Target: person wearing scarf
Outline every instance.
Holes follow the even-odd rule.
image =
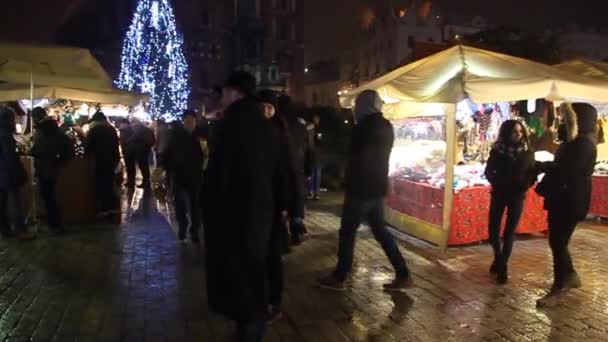
[[[530,147],[527,131],[523,124],[516,120],[508,120],[501,125],[498,138],[492,147],[485,171],[485,176],[492,186],[489,216],[489,239],[494,252],[494,260],[490,269],[490,274],[496,277],[497,283],[504,284],[508,281],[507,264],[512,251],[515,234],[523,209],[527,191],[535,183],[536,177],[534,154]],[[507,210],[507,217],[501,246],[500,232],[502,220],[505,210]]]

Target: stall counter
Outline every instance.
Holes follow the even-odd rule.
[[[406,231],[410,229],[424,230],[441,229],[443,213],[443,189],[405,179],[391,178],[387,203],[387,221],[396,228]],[[474,186],[457,191],[454,195],[451,216],[451,230],[448,238],[447,245],[462,245],[488,240],[488,223],[490,200],[490,186]],[[532,188],[528,193],[522,217],[517,232],[521,234],[547,231],[547,221],[546,212],[543,208],[543,200]],[[418,232],[425,236],[424,232]]]

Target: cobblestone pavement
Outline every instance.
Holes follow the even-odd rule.
[[[287,278],[284,318],[270,326],[267,341],[331,341],[593,341],[608,340],[608,296],[604,290],[608,279],[604,251],[608,243],[608,227],[582,227],[575,233],[572,244],[573,256],[585,286],[571,293],[561,307],[549,310],[536,310],[534,301],[543,294],[551,278],[550,255],[545,238],[521,238],[517,243],[510,269],[511,277],[509,284],[502,287],[495,286],[487,273],[491,255],[490,248],[484,244],[440,251],[416,240],[408,239],[400,244],[413,271],[416,287],[406,294],[390,295],[381,292],[381,284],[392,276],[388,262],[368,231],[361,230],[357,243],[355,272],[346,292],[337,294],[315,288],[315,277],[331,269],[335,262],[338,198],[331,196],[311,209],[308,223],[311,238],[286,258]],[[128,222],[116,227],[106,226],[79,227],[63,238],[42,236],[36,241],[20,243],[14,240],[0,241],[0,341],[227,341],[233,326],[209,312],[206,305],[202,247],[178,244],[166,217],[166,206],[137,196]]]

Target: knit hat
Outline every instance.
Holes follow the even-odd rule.
[[[595,133],[597,126],[598,114],[596,108],[591,105],[587,103],[573,103],[572,107],[576,113],[576,117],[578,129],[578,134],[582,134]]]
[[[276,93],[274,91],[265,89],[258,92],[257,97],[260,102],[268,103],[272,105],[276,108],[278,104],[277,103],[278,101]]]
[[[371,114],[382,113],[382,108],[384,103],[380,97],[377,91],[373,90],[366,90],[359,94],[356,100],[354,113],[358,121]]]
[[[251,74],[247,72],[243,71],[236,71],[229,77],[224,87],[234,89],[246,96],[252,96],[255,92],[257,82],[255,77]]]

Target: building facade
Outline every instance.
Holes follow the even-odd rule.
[[[576,28],[571,28],[559,33],[559,42],[560,58],[564,61],[581,58],[598,61],[608,61],[608,31],[604,30],[591,29],[583,30]]]

